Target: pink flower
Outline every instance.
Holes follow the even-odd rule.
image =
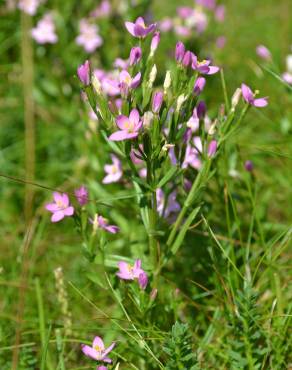
[[[109,138],[109,140],[114,141],[122,141],[128,139],[132,139],[137,137],[142,126],[142,120],[141,122],[139,113],[137,109],[133,109],[130,114],[129,117],[127,117],[123,115],[119,115],[116,119],[116,123],[120,130],[112,134]]]
[[[115,155],[111,155],[112,161],[114,163],[110,165],[108,164],[104,166],[104,169],[107,174],[102,181],[105,185],[106,184],[117,182],[121,179],[123,173],[122,170],[121,162]]]
[[[185,54],[185,47],[183,43],[179,41],[176,45],[175,56],[177,62],[181,63]]]
[[[103,18],[104,18],[110,15],[111,11],[111,5],[109,1],[107,0],[103,0],[100,4],[91,14],[91,16],[98,19]]]
[[[156,91],[153,97],[152,108],[153,113],[154,113],[158,114],[162,105],[163,101],[163,97],[164,95],[162,91]]]
[[[53,44],[57,42],[58,38],[55,32],[55,25],[52,17],[51,14],[45,14],[42,19],[39,20],[36,27],[31,30],[31,34],[33,38],[37,43],[42,44],[50,43]]]
[[[165,18],[159,22],[159,29],[163,32],[168,32],[172,29],[173,25],[173,22],[171,18],[167,17],[168,18]]]
[[[151,24],[148,26],[146,26],[143,18],[141,17],[140,17],[134,22],[136,23],[129,22],[125,22],[125,25],[129,33],[135,37],[141,38],[145,38],[148,34],[154,31],[156,27],[156,24]]]
[[[86,187],[82,185],[80,188],[76,189],[74,193],[75,193],[76,198],[79,204],[82,206],[86,205],[88,202],[88,191]]]
[[[145,290],[148,284],[148,276],[144,271],[139,275],[138,280],[138,282],[141,289]]]
[[[193,15],[194,11],[194,9],[193,8],[184,6],[185,7],[179,7],[177,8],[177,12],[180,18],[181,17],[183,19],[187,19],[191,17]]]
[[[32,16],[36,14],[37,9],[40,4],[41,1],[39,0],[19,0],[18,4],[18,8],[24,12]]]
[[[113,65],[114,65],[115,68],[119,68],[123,70],[128,68],[129,66],[129,61],[127,60],[125,60],[121,58],[116,58]]]
[[[206,74],[209,75],[214,74],[218,72],[220,68],[216,66],[212,66],[210,65],[211,61],[209,60],[204,60],[200,62],[198,60],[196,55],[192,53],[192,69],[202,74]]]
[[[81,46],[83,46],[85,51],[89,53],[93,53],[96,49],[102,45],[103,41],[101,37],[98,33],[98,28],[95,24],[91,24],[86,20],[84,19],[80,21],[79,27],[80,31],[80,35],[76,38],[76,43]]]
[[[119,270],[116,275],[121,279],[124,280],[137,280],[140,286],[143,290],[147,287],[148,281],[148,277],[146,273],[141,267],[141,260],[137,259],[134,264],[133,266],[121,260],[118,264]]]
[[[251,172],[253,171],[254,167],[254,165],[252,161],[251,160],[247,160],[246,162],[245,160],[244,166],[246,170],[246,171]]]
[[[203,77],[198,77],[196,81],[195,82],[193,92],[194,90],[195,95],[198,95],[202,92],[204,88],[206,83],[206,79]]]
[[[122,72],[121,70],[119,77],[121,91],[124,88],[128,89],[126,90],[133,89],[134,89],[138,87],[141,81],[141,72],[139,72],[136,76],[132,78],[129,73],[125,70],[123,70]]]
[[[216,7],[215,12],[215,19],[219,22],[224,22],[225,18],[225,7],[224,5],[220,5]]]
[[[264,107],[268,105],[267,97],[255,99],[252,91],[247,85],[243,84],[241,86],[242,94],[244,99],[247,103],[256,107]]]
[[[82,351],[86,356],[91,358],[96,361],[100,361],[108,363],[112,363],[112,360],[106,356],[112,351],[112,350],[115,346],[115,342],[114,342],[107,348],[106,349],[103,341],[100,337],[96,336],[93,341],[92,346],[84,345],[83,343],[81,346]]]
[[[158,46],[160,42],[160,31],[159,33],[158,31],[154,33],[151,43],[150,49],[151,53],[149,54],[154,55],[155,51],[156,51]]]
[[[258,45],[256,48],[256,52],[258,56],[262,59],[267,61],[271,60],[272,56],[271,57],[271,53],[268,48],[263,45]]]
[[[98,365],[97,370],[107,370],[107,367],[106,367],[102,365],[100,366],[99,367]]]
[[[196,0],[196,2],[197,4],[205,7],[212,10],[213,9],[215,8],[216,4],[216,0]]]
[[[178,202],[176,200],[176,195],[177,197],[176,191],[171,192],[166,200],[165,195],[161,188],[156,189],[157,205],[157,211],[159,215],[164,217],[167,218],[171,213],[175,213],[179,211],[181,207],[180,206]]]
[[[202,165],[201,161],[199,157],[199,153],[198,148],[193,148],[189,143],[186,148],[186,151],[184,160],[182,166],[182,168],[186,168],[189,166],[193,167],[193,168],[198,170],[200,169]]]
[[[226,41],[226,37],[224,36],[219,36],[216,40],[216,47],[220,49],[223,49],[225,47]]]
[[[109,225],[108,220],[101,216],[102,215],[95,214],[94,219],[89,219],[89,222],[94,225],[93,226],[94,231],[97,231],[98,229],[102,229],[110,233],[115,234],[120,230],[118,226],[114,225]]]
[[[217,142],[216,140],[212,140],[209,145],[208,148],[208,156],[209,158],[213,157],[216,153],[217,149]]]
[[[142,57],[142,51],[140,47],[133,47],[130,52],[130,58],[129,56],[130,66],[136,65],[141,59]]]
[[[52,213],[51,221],[55,223],[61,220],[65,217],[68,216],[72,216],[74,213],[74,207],[70,205],[69,196],[65,193],[62,194],[58,192],[54,192],[53,194],[54,202],[46,205],[46,209]]]
[[[292,85],[292,73],[286,72],[285,71],[282,75],[282,79],[287,83],[290,85]]]
[[[83,85],[88,86],[90,83],[90,63],[87,59],[84,64],[80,65],[77,70],[77,74],[80,81]]]

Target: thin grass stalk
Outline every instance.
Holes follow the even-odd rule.
[[[34,70],[33,51],[32,40],[30,36],[30,31],[32,27],[32,21],[31,17],[23,12],[21,12],[21,31],[22,36],[21,41],[22,75],[24,103],[24,116],[25,138],[25,178],[28,183],[34,180],[35,172],[35,126],[34,111],[33,88]],[[25,196],[24,211],[26,224],[28,223],[32,216],[34,191],[32,187],[26,185],[25,190]]]

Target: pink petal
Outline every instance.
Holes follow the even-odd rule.
[[[67,216],[72,216],[74,213],[74,208],[75,207],[71,206],[66,208],[63,210],[64,215]]]
[[[254,106],[259,107],[264,107],[268,105],[268,103],[267,98],[257,98],[259,99],[254,99],[253,104]]]
[[[57,202],[63,202],[63,198],[61,193],[57,192],[53,192],[53,197],[56,203]]]
[[[129,126],[129,118],[123,115],[118,115],[120,116],[116,117],[116,123],[118,127],[122,130],[128,130]]]
[[[53,222],[57,222],[63,219],[65,216],[63,211],[58,211],[56,212],[52,215],[51,220]]]
[[[130,133],[127,131],[118,131],[109,136],[109,140],[112,141],[122,141],[128,139],[132,139],[138,136],[138,132]]]
[[[135,25],[138,25],[144,28],[145,28],[145,23],[143,17],[138,17],[135,22]]]
[[[241,86],[242,94],[245,101],[249,103],[252,101],[253,101],[253,94],[251,90],[248,86],[243,83]]]
[[[105,356],[112,351],[113,347],[114,348],[116,344],[114,341],[103,353],[104,357]]]
[[[49,203],[51,204],[47,204],[45,207],[48,211],[53,212],[59,211],[58,210],[59,208],[56,203]]]
[[[101,361],[108,363],[112,363],[112,360],[109,358],[105,358]]]
[[[130,80],[130,81],[132,80],[130,74],[129,75],[128,71],[124,70],[122,71],[121,71],[119,75],[119,79],[121,83],[123,82],[127,84],[128,85],[127,81]]]
[[[141,263],[142,263],[141,259],[137,259],[134,264],[134,268],[136,269],[140,269],[141,267]]]
[[[135,24],[131,22],[125,22],[125,26],[130,34],[134,36],[135,36],[135,30],[134,32],[135,26]]]
[[[139,72],[132,80],[131,84],[131,88],[135,89],[136,88],[138,87],[141,81],[141,72]]]
[[[104,351],[105,348],[103,340],[98,336],[96,336],[93,341],[92,347],[93,345],[93,347],[97,346],[100,347],[101,351]]]
[[[214,74],[218,72],[220,68],[216,66],[209,66],[209,70],[207,74],[210,75]]]
[[[98,354],[96,350],[91,347],[87,345],[82,345],[82,347],[81,348],[83,353],[87,356],[95,360],[98,360]]]
[[[139,122],[140,118],[139,113],[137,109],[133,109],[130,114],[129,118],[130,122],[134,124],[134,127],[136,127],[136,126]]]
[[[105,230],[113,234],[117,234],[115,233],[119,232],[119,227],[114,225],[108,225],[104,227]]]

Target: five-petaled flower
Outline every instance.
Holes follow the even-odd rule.
[[[121,178],[123,173],[122,170],[121,162],[115,155],[111,155],[112,163],[113,164],[106,164],[104,167],[104,169],[107,174],[103,179],[102,182],[105,184],[109,184],[114,182],[118,182]]]
[[[95,214],[93,219],[89,219],[89,222],[93,225],[93,229],[95,232],[99,229],[102,229],[110,233],[115,234],[120,230],[118,226],[114,225],[109,225],[109,224],[108,220],[101,216],[102,215]]]
[[[122,97],[123,95],[126,96],[127,96],[130,89],[134,89],[138,87],[141,81],[141,72],[139,72],[132,78],[129,73],[125,70],[124,70],[120,72],[119,79],[119,85]]]
[[[132,139],[137,137],[142,126],[142,121],[140,120],[140,116],[138,111],[137,109],[133,109],[130,114],[129,117],[127,117],[123,115],[119,115],[116,119],[116,123],[120,130],[112,134],[109,138],[109,140],[114,141],[122,141],[128,139]]]
[[[255,95],[249,87],[243,83],[241,86],[242,94],[242,95],[244,99],[247,103],[256,107],[264,107],[268,105],[267,97],[255,99]]]
[[[148,277],[146,273],[141,267],[141,260],[137,259],[134,264],[133,266],[128,263],[121,261],[118,263],[119,270],[117,273],[117,275],[120,279],[125,280],[137,280],[139,284],[142,289],[145,289],[148,283]]]
[[[61,220],[65,217],[68,216],[72,216],[74,213],[74,207],[70,205],[69,196],[65,193],[62,194],[58,192],[54,192],[53,194],[54,202],[46,205],[46,209],[52,213],[51,220],[53,222],[57,222]]]
[[[141,38],[145,38],[148,34],[154,31],[156,27],[156,24],[151,24],[148,26],[146,26],[143,18],[141,17],[140,17],[134,22],[136,23],[129,22],[125,22],[125,25],[130,34],[134,36],[135,37]]]
[[[200,62],[198,60],[196,55],[192,53],[192,69],[202,74],[206,74],[209,75],[214,74],[218,72],[220,68],[216,66],[212,66],[210,65],[211,61],[209,60],[204,60]]]
[[[83,343],[81,346],[82,351],[86,356],[91,358],[97,361],[109,363],[113,362],[112,361],[111,359],[106,356],[112,351],[112,350],[115,346],[115,342],[114,342],[107,348],[106,349],[103,341],[100,337],[96,336],[93,341],[92,346],[84,345]]]

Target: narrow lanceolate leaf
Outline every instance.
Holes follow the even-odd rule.
[[[177,237],[171,249],[172,254],[175,255],[180,247],[185,237],[187,231],[190,226],[194,220],[198,213],[200,209],[200,207],[198,207],[194,209],[187,218],[179,232]]]
[[[157,188],[161,188],[162,187],[172,179],[176,173],[178,169],[178,168],[174,166],[170,168],[164,176],[159,182],[157,185]]]

